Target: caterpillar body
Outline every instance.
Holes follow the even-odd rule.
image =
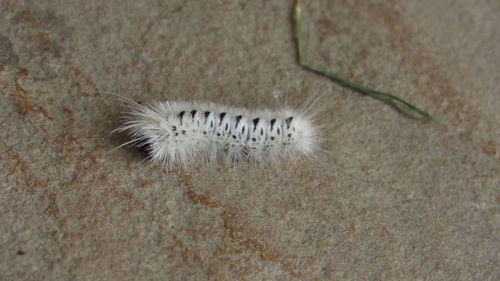
[[[143,105],[128,100],[131,109],[127,115],[125,123],[117,130],[130,132],[131,140],[124,144],[134,144],[145,149],[148,153],[152,162],[161,164],[168,169],[178,166],[185,166],[194,162],[202,162],[223,161],[232,163],[246,161],[262,164],[267,163],[274,164],[289,160],[295,162],[300,159],[314,157],[319,148],[319,128],[315,123],[314,114],[308,114],[306,110],[295,110],[291,108],[253,110],[203,102],[173,101],[159,102]]]

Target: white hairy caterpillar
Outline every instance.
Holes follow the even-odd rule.
[[[315,123],[315,115],[308,112],[314,103],[312,102],[302,110],[295,110],[291,108],[252,110],[204,102],[175,101],[157,102],[146,105],[142,105],[127,99],[126,100],[131,110],[127,114],[125,122],[117,131],[126,131],[131,135],[131,140],[123,145],[132,144],[145,149],[151,161],[160,164],[169,169],[178,166],[185,166],[194,162],[201,162],[222,161],[232,163],[246,161],[261,164],[272,164],[316,157],[319,150],[320,142],[319,126]]]

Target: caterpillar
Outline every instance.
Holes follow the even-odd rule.
[[[145,105],[126,99],[130,109],[126,115],[124,124],[116,131],[127,131],[132,139],[122,145],[132,144],[143,149],[148,153],[148,157],[153,163],[157,163],[169,169],[179,166],[185,166],[195,162],[221,162],[236,163],[245,161],[260,164],[274,164],[289,161],[296,162],[301,159],[308,158],[314,158],[319,150],[320,142],[319,126],[315,122],[315,114],[309,113],[310,105],[302,110],[297,110],[290,108],[252,110],[207,102],[187,101],[175,101],[155,102]]]

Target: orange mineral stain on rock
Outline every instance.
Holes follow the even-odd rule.
[[[35,112],[42,113],[43,116],[49,120],[54,120],[54,119],[43,106],[36,104],[28,95],[28,91],[20,86],[16,78],[15,85],[16,92],[10,94],[13,99],[15,103],[20,109],[21,113],[25,114],[29,112]],[[18,73],[18,78],[27,76],[29,73],[27,69],[21,69]]]
[[[497,154],[496,145],[494,141],[491,140],[482,146],[482,152],[488,155],[495,155]]]
[[[240,219],[235,212],[230,208],[217,201],[210,200],[208,196],[196,193],[192,190],[188,190],[186,194],[188,198],[192,203],[214,208],[225,208],[222,213],[223,227],[228,237],[233,243],[228,251],[245,252],[255,253],[262,261],[265,261],[278,264],[284,268],[290,275],[297,278],[302,276],[301,272],[295,267],[288,257],[284,256],[277,250],[254,238],[250,230],[245,229],[244,224],[240,222]],[[189,256],[187,249],[185,249],[185,259]],[[185,176],[183,180],[187,180]],[[188,184],[185,182],[190,187],[191,183]]]

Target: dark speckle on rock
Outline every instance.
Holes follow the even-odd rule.
[[[14,51],[13,45],[10,39],[6,36],[0,34],[0,64],[13,65],[17,65],[19,61],[19,59],[17,55]]]

